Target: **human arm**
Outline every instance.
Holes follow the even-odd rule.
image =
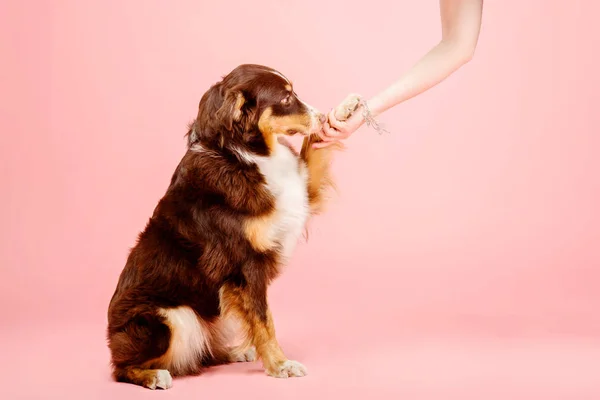
[[[471,60],[475,51],[480,31],[483,0],[440,0],[440,9],[442,32],[442,37],[439,43],[435,46],[410,69],[390,86],[366,101],[366,105],[372,117],[377,116],[397,105],[424,92],[444,80],[462,66]],[[365,122],[361,105],[346,121],[340,121],[335,114],[335,109],[328,114],[328,122],[324,127],[323,138],[326,145],[333,141],[347,138]]]

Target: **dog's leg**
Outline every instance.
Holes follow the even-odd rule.
[[[305,162],[308,169],[308,191],[310,208],[313,215],[321,213],[324,208],[327,191],[336,188],[330,174],[330,164],[334,151],[344,150],[344,145],[339,142],[320,148],[313,148],[313,144],[317,143],[322,141],[318,135],[314,134],[304,139],[300,155],[301,159]],[[343,102],[335,109],[335,115],[341,122],[347,119],[359,108],[361,99],[359,95],[351,94],[345,98]]]
[[[171,335],[170,328],[165,324],[165,320],[151,307],[142,307],[142,311],[129,318],[125,325],[109,335],[109,347],[111,354],[111,361],[113,368],[113,377],[120,382],[126,382],[146,387],[150,389],[169,389],[172,385],[172,375],[166,360],[168,353]]]
[[[257,360],[256,348],[249,342],[237,346],[233,346],[229,348],[229,356],[230,362],[252,362]]]
[[[248,334],[246,327],[245,322],[228,310],[222,307],[222,314],[217,325],[219,330],[215,336],[222,338],[221,342],[224,346],[228,362],[251,362],[256,360],[256,350]],[[236,345],[231,345],[235,342],[239,343]]]
[[[300,155],[301,159],[305,162],[308,172],[308,182],[307,189],[311,214],[315,215],[321,213],[324,209],[328,190],[336,188],[330,174],[330,164],[333,156],[333,152],[343,149],[342,143],[335,143],[326,147],[318,148],[314,148],[312,145],[322,140],[316,135],[310,135],[304,139]]]
[[[235,315],[239,317],[243,325],[244,332],[256,349],[256,356],[261,359],[266,372],[270,376],[281,378],[305,376],[307,372],[304,366],[296,361],[288,360],[277,341],[275,331],[273,319],[267,303],[266,292],[266,285],[249,281],[244,287],[227,284],[221,289],[221,307],[227,315]]]
[[[168,389],[172,387],[172,377],[168,370],[164,369],[145,369],[129,367],[125,368],[117,368],[112,372],[117,381],[130,383],[145,387],[153,390],[156,389]]]

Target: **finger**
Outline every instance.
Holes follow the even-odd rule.
[[[338,120],[335,116],[335,109],[329,112],[328,117],[328,121],[331,126],[340,131],[344,129],[346,125],[345,123]]]
[[[340,131],[328,125],[328,126],[323,129],[329,140],[342,140],[347,138],[351,135],[352,131],[347,128],[342,131]]]
[[[338,141],[336,140],[330,140],[332,141],[323,142],[319,142],[312,144],[313,148],[318,148],[316,149],[323,148],[333,145]]]
[[[335,140],[331,142],[325,142],[315,143],[311,146],[315,149],[319,149],[323,148],[334,147],[338,150],[345,150],[346,148],[345,144],[340,140]]]
[[[315,134],[316,136],[322,140],[329,140],[326,135],[323,129],[323,128]]]
[[[322,126],[320,131],[318,131],[317,136],[323,140],[330,140],[326,131],[326,127],[328,127],[328,124],[326,123],[325,122]]]
[[[329,125],[330,124],[326,122],[323,126],[323,131],[325,135],[323,136],[325,136],[324,140],[332,140],[340,136],[340,133]]]

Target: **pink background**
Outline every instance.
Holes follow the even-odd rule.
[[[348,151],[337,158],[334,167],[341,191],[327,214],[312,223],[310,243],[301,244],[289,269],[273,286],[270,294],[280,340],[289,356],[306,363],[308,377],[286,381],[267,378],[253,363],[212,369],[205,376],[176,380],[173,390],[160,393],[110,381],[104,333],[106,307],[130,246],[152,212],[184,150],[183,134],[206,88],[240,63],[253,62],[274,66],[293,80],[300,96],[325,112],[352,91],[370,96],[396,79],[439,39],[438,1],[232,1],[10,1],[0,2],[0,118],[1,212],[0,289],[2,399],[234,398],[371,398],[600,399],[600,248],[600,142],[598,24],[599,3],[592,0],[486,1],[481,37],[475,59],[444,83],[382,116],[391,134],[380,136],[365,127],[348,141]]]

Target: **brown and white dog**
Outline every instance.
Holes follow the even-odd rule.
[[[334,146],[316,149],[311,146],[326,117],[299,99],[290,81],[277,71],[263,65],[240,65],[208,90],[201,99],[197,116],[187,132],[188,149],[175,171],[168,188],[130,253],[109,306],[107,333],[114,379],[155,389],[172,387],[172,376],[199,374],[204,367],[238,361],[261,360],[267,374],[276,377],[305,376],[306,370],[300,362],[288,360],[278,343],[267,299],[267,288],[289,258],[304,230],[309,217],[320,212],[327,190],[331,185],[329,163]],[[306,134],[300,154],[290,146],[285,135]],[[240,345],[230,347],[233,321],[245,339]]]

